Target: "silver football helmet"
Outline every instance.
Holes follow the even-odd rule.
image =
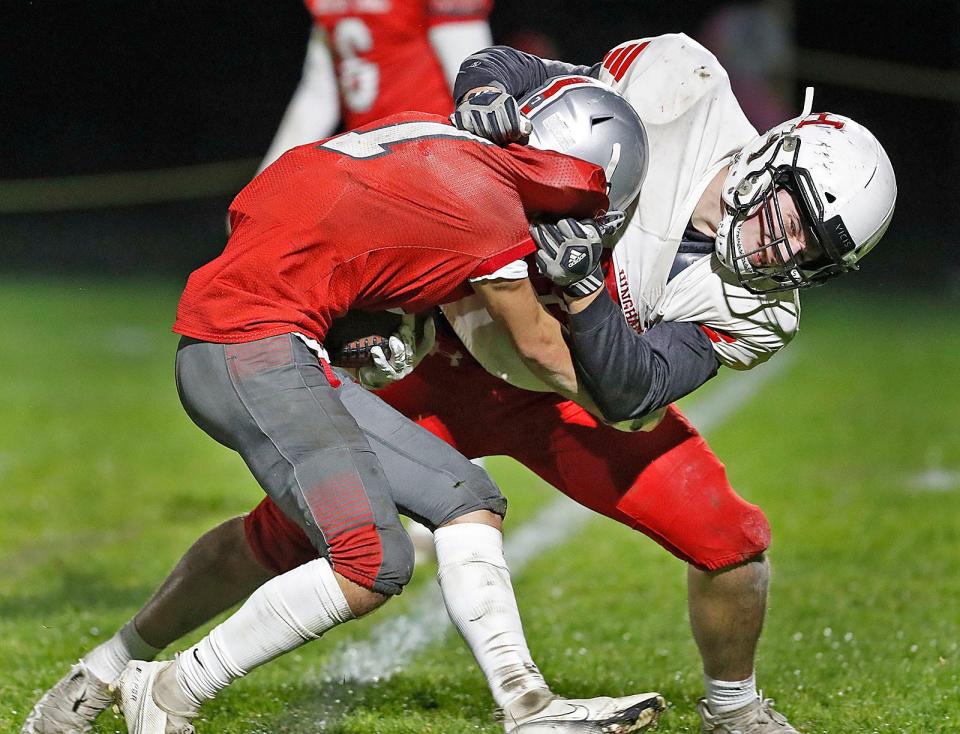
[[[719,225],[716,246],[718,256],[748,290],[759,293],[796,289],[816,285],[845,272],[859,269],[858,263],[883,236],[892,218],[897,192],[894,170],[881,144],[869,130],[847,117],[830,113],[809,114],[813,91],[809,91],[804,113],[754,138],[734,157],[722,188],[724,215]],[[757,267],[750,262],[754,252],[745,252],[740,234],[744,221],[762,211],[768,231],[782,234],[763,245],[773,266]],[[786,236],[776,192],[783,188],[791,194],[803,221],[807,244],[802,253],[793,253],[784,245]]]
[[[531,120],[533,128],[528,144],[541,149],[552,150],[585,160],[605,169],[611,210],[623,210],[631,204],[638,194],[646,173],[648,160],[648,143],[643,124],[633,107],[619,94],[607,85],[590,77],[576,76],[553,77],[521,101],[521,112]]]

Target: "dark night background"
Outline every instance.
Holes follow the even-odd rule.
[[[203,2],[144,0],[0,0],[0,87],[3,103],[0,119],[0,269],[17,272],[165,273],[180,278],[222,249],[224,213],[231,195],[222,193],[185,201],[63,211],[25,211],[11,203],[10,180],[158,169],[216,162],[235,162],[237,189],[249,178],[270,141],[299,76],[309,25],[308,15],[299,0],[210,0]],[[887,238],[851,282],[853,287],[911,287],[927,281],[938,291],[960,300],[960,258],[953,253],[960,222],[958,174],[960,119],[960,2],[838,3],[832,0],[780,3],[792,21],[797,63],[785,83],[791,117],[800,111],[804,82],[817,86],[815,109],[844,113],[868,125],[885,145],[899,177],[898,209]],[[522,29],[537,29],[552,37],[562,59],[593,64],[611,47],[630,38],[680,30],[696,37],[704,19],[719,3],[664,3],[599,0],[585,2],[498,0],[491,21],[497,42]],[[886,65],[873,75],[857,70],[828,81],[821,67],[812,81],[803,72],[810,51],[824,51],[892,63],[900,70],[918,68],[946,71],[933,86],[902,95]]]

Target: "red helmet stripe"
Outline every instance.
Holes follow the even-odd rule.
[[[576,84],[595,83],[592,79],[585,77],[564,77],[551,85],[531,100],[534,104],[527,103],[521,108],[521,112],[525,115],[529,114],[535,107],[539,107],[548,100],[556,95],[565,87]]]

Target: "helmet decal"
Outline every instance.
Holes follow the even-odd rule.
[[[815,119],[804,119],[798,123],[796,127],[799,128],[810,125],[824,125],[833,127],[837,129],[842,129],[845,124],[843,121],[835,119],[829,119],[829,113],[821,113],[813,117]]]
[[[553,79],[545,86],[536,91],[526,98],[521,109],[522,114],[528,115],[536,109],[558,95],[564,89],[573,85],[592,85],[596,81],[588,77],[572,76],[567,76]]]

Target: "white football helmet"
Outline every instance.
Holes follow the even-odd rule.
[[[718,227],[716,248],[719,257],[749,291],[760,293],[815,286],[841,273],[858,269],[858,262],[874,247],[887,229],[893,213],[897,191],[892,165],[882,146],[871,132],[850,118],[830,113],[806,114],[786,122],[753,139],[734,157],[723,185],[722,197],[725,213]],[[744,253],[740,230],[744,221],[763,209],[768,231],[782,235],[763,245],[775,256],[775,266],[754,266],[748,258],[754,253]],[[802,252],[793,255],[785,244],[786,237],[776,192],[783,188],[792,195],[805,225],[807,245]]]
[[[553,77],[521,101],[521,112],[531,120],[533,128],[528,144],[536,148],[555,151],[585,160],[605,169],[611,210],[623,210],[631,204],[638,194],[646,173],[648,158],[647,138],[642,122],[634,109],[622,96],[607,85],[593,78],[580,76]]]

